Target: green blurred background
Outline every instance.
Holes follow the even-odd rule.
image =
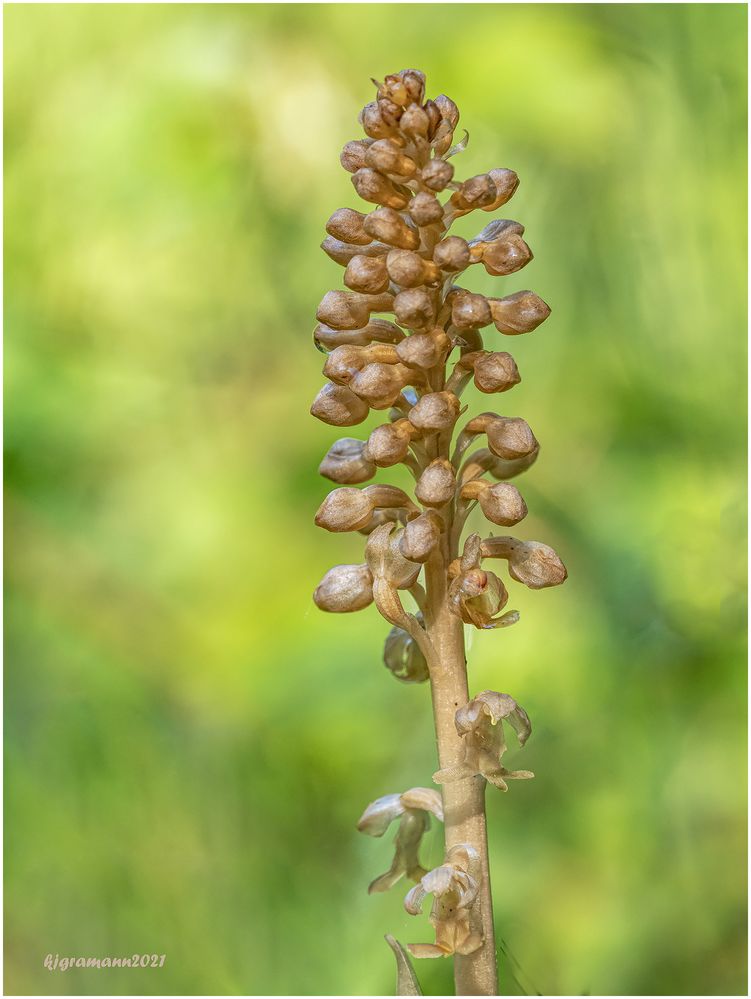
[[[385,626],[374,609],[337,619],[314,610],[309,593],[330,564],[360,560],[362,538],[320,533],[311,518],[327,487],[316,466],[337,432],[308,417],[323,361],[310,342],[316,304],[341,272],[318,248],[327,216],[342,204],[361,207],[337,158],[377,77],[413,64],[427,71],[429,95],[446,92],[458,102],[472,141],[456,165],[460,176],[511,165],[523,180],[507,214],[524,222],[536,259],[524,273],[499,282],[474,273],[471,288],[503,294],[530,286],[554,306],[550,321],[511,346],[524,380],[503,405],[530,420],[544,451],[522,485],[531,513],[520,534],[554,544],[570,568],[567,586],[534,594],[514,584],[519,626],[470,638],[471,687],[510,691],[531,713],[536,733],[517,760],[538,778],[489,797],[492,864],[505,993],[745,994],[745,425],[746,9],[742,6],[385,6],[111,5],[5,6],[6,543],[6,992],[53,994],[392,994],[394,971],[382,934],[428,940],[428,921],[405,915],[401,890],[369,899],[365,885],[388,865],[390,842],[358,836],[353,824],[372,797],[429,782],[435,763],[427,688],[398,685],[379,661]],[[46,955],[167,954],[162,970],[46,972]],[[451,991],[450,961],[419,964],[426,992]],[[432,829],[424,855],[440,861],[439,829]],[[479,230],[486,217],[461,221],[460,235]]]

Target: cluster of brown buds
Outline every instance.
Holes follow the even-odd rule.
[[[358,438],[347,436],[335,441],[321,463],[319,473],[336,484],[316,512],[316,524],[331,532],[358,532],[366,537],[363,562],[330,568],[314,593],[319,608],[334,613],[358,611],[373,603],[391,626],[383,657],[392,674],[404,682],[432,681],[435,705],[443,704],[438,687],[455,667],[467,681],[463,656],[448,663],[435,634],[446,614],[461,634],[462,623],[482,630],[505,627],[519,620],[517,611],[503,611],[510,597],[502,579],[483,564],[488,559],[506,559],[510,578],[534,589],[558,585],[567,577],[563,563],[548,545],[507,536],[462,535],[468,516],[477,504],[489,522],[509,529],[527,515],[527,503],[510,480],[531,467],[541,446],[524,418],[491,411],[463,420],[462,392],[471,383],[484,394],[508,393],[522,378],[510,353],[493,349],[492,338],[530,333],[551,314],[544,300],[527,290],[495,298],[472,292],[460,285],[475,264],[499,278],[518,272],[533,258],[520,223],[502,218],[488,222],[472,240],[448,234],[453,221],[475,211],[494,212],[507,203],[519,186],[515,171],[502,167],[462,180],[455,179],[452,158],[466,147],[467,138],[454,142],[460,111],[446,95],[426,100],[424,74],[409,68],[386,78],[359,117],[366,137],[347,142],[339,159],[369,211],[340,208],[328,219],[322,248],[343,270],[344,290],[327,291],[318,307],[314,343],[326,356],[323,372],[328,380],[311,405],[312,415],[334,427],[362,425],[372,410],[384,413],[384,421]],[[394,861],[389,871],[371,884],[370,891],[384,891],[404,876],[419,882],[405,900],[408,912],[419,913],[425,893],[432,893],[436,944],[411,946],[415,956],[473,955],[493,930],[473,923],[472,911],[483,876],[483,843],[458,843],[447,852],[444,865],[427,874],[418,862],[418,846],[431,816],[445,818],[437,792],[418,788],[379,799],[367,808],[358,825],[363,832],[380,837],[391,821],[399,820]],[[486,690],[456,711],[455,726],[461,741],[461,759],[447,742],[443,747],[437,707],[436,728],[442,758],[458,761],[434,775],[443,786],[446,832],[454,820],[446,789],[478,774],[505,791],[507,778],[531,778],[529,771],[508,772],[500,763],[505,749],[503,720],[514,728],[522,745],[530,733],[529,718],[510,696]],[[381,469],[402,464],[415,480],[413,496],[393,484],[365,484]],[[491,326],[491,341],[486,348],[481,329]]]

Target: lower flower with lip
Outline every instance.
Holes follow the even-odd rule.
[[[417,787],[400,794],[386,795],[369,804],[358,822],[358,830],[372,836],[381,837],[394,820],[399,819],[399,825],[394,843],[395,849],[394,859],[388,871],[371,882],[368,889],[369,893],[387,891],[404,876],[418,882],[427,872],[419,863],[419,847],[424,833],[430,828],[430,814],[443,822],[443,810],[441,796],[437,790]]]
[[[447,852],[444,864],[425,874],[405,898],[404,905],[407,912],[413,915],[421,913],[424,900],[428,894],[433,894],[434,900],[429,919],[435,929],[435,944],[408,944],[408,950],[417,958],[434,958],[448,956],[452,954],[468,955],[482,947],[483,937],[471,927],[470,911],[479,891],[477,876],[479,861],[477,852],[470,845],[460,844],[453,847]]]
[[[500,762],[507,748],[502,721],[507,721],[516,732],[520,747],[524,745],[531,733],[531,723],[526,712],[510,695],[492,691],[484,691],[456,712],[455,721],[457,730],[462,739],[462,757],[460,763],[437,771],[432,778],[438,784],[445,784],[480,775],[502,791],[508,790],[507,779],[530,779],[535,776],[530,770],[509,771]]]
[[[479,534],[474,534],[466,539],[463,555],[455,566],[455,570],[448,592],[449,609],[466,623],[474,625],[477,629],[490,629],[507,626],[516,622],[519,614],[515,611],[496,617],[508,601],[508,593],[502,581],[494,573],[481,568],[481,543]]]

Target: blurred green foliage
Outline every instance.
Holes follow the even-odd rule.
[[[530,711],[536,731],[522,757],[538,779],[488,797],[494,886],[505,993],[745,994],[745,174],[746,7],[738,5],[247,6],[118,4],[5,7],[6,549],[6,992],[43,994],[392,993],[395,967],[381,935],[428,940],[428,921],[406,916],[399,891],[369,899],[365,885],[386,866],[391,843],[357,836],[353,823],[372,797],[428,782],[435,764],[427,688],[397,685],[379,663],[385,626],[374,610],[336,619],[312,609],[309,593],[331,563],[360,560],[361,538],[323,535],[311,521],[327,486],[315,469],[336,432],[307,416],[322,364],[310,341],[316,303],[341,273],[317,248],[328,214],[357,200],[337,157],[372,89],[368,79],[414,64],[459,104],[472,139],[456,168],[464,177],[499,164],[516,168],[523,182],[508,212],[525,223],[536,261],[503,284],[474,274],[472,288],[502,294],[531,286],[554,306],[547,324],[511,345],[524,379],[512,399],[543,443],[542,458],[521,484],[531,511],[522,534],[554,544],[571,575],[561,590],[511,593],[523,621],[508,632],[471,636],[471,687],[509,690]],[[45,955],[167,954],[162,970],[48,972],[41,964]],[[418,965],[426,992],[451,991],[450,962]],[[432,831],[425,857],[440,859],[439,830]]]

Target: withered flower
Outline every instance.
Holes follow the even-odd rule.
[[[368,835],[379,837],[385,833],[391,823],[398,818],[399,824],[394,843],[396,853],[388,871],[370,883],[368,893],[389,891],[403,876],[417,882],[428,872],[419,863],[419,847],[423,836],[430,826],[430,815],[443,822],[443,808],[440,794],[433,789],[419,788],[410,789],[402,794],[390,794],[377,799],[366,808],[358,822],[357,829]]]
[[[476,850],[468,844],[460,844],[448,850],[443,865],[425,874],[414,888],[405,897],[404,906],[407,912],[413,915],[420,914],[426,895],[431,894],[435,897],[430,915],[436,938],[434,944],[409,944],[408,948],[415,957],[422,958],[444,957],[455,953],[463,955],[471,954],[481,947],[483,940],[480,934],[471,929],[470,912],[478,894],[479,857]]]
[[[455,720],[457,731],[462,738],[462,760],[458,765],[440,770],[434,774],[433,779],[437,784],[445,784],[480,775],[502,791],[508,791],[507,779],[530,779],[535,775],[527,770],[509,771],[501,765],[500,761],[507,748],[502,721],[507,721],[516,733],[520,746],[524,745],[531,733],[531,723],[526,712],[510,695],[487,690],[479,694],[456,713]]]

